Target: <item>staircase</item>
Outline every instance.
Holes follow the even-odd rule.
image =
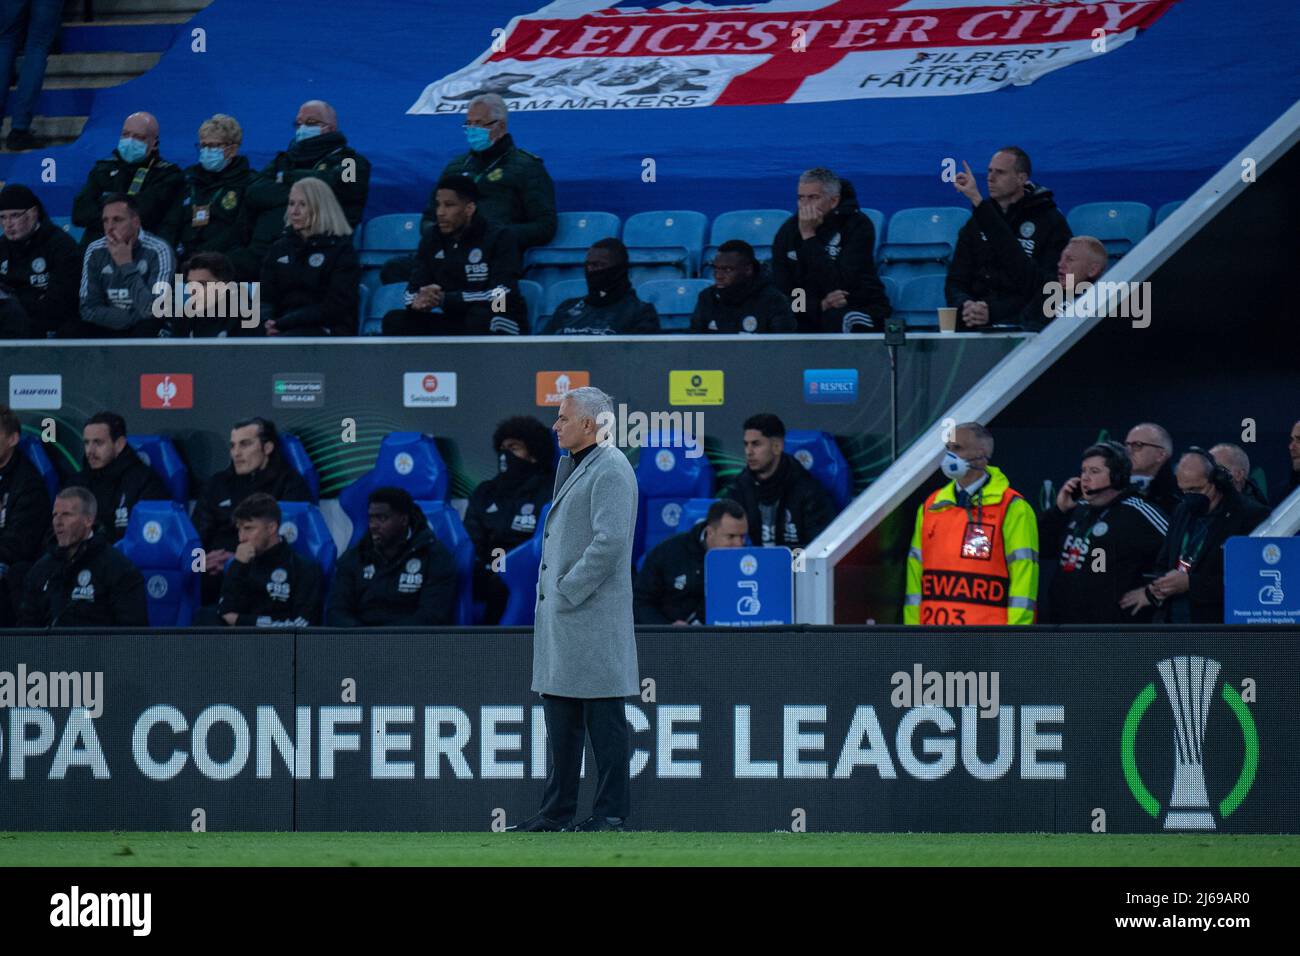
[[[153,68],[187,22],[213,0],[66,0],[63,27],[49,58],[42,90],[37,102],[32,128],[42,147],[75,141],[87,121],[96,90],[123,84]],[[7,136],[11,123],[6,116],[0,129],[0,137]],[[16,73],[9,88],[12,96]]]

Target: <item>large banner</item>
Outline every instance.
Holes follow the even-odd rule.
[[[1161,17],[1176,0],[1099,3],[1011,0],[760,0],[742,4],[721,0],[662,4],[592,0],[556,0],[533,13],[514,18],[507,28],[494,30],[492,45],[471,64],[428,85],[409,112],[419,114],[457,113],[477,94],[498,93],[516,110],[646,109],[769,104],[990,92],[1011,85],[1026,86],[1049,72],[1115,51]]]
[[[1292,629],[1265,627],[1142,631],[823,629],[642,629],[638,636],[643,691],[624,705],[632,739],[633,825],[637,829],[712,831],[1029,831],[1075,833],[1293,833],[1300,830],[1299,650]],[[173,633],[144,638],[107,634],[18,634],[0,638],[0,829],[413,830],[488,831],[520,822],[537,810],[548,768],[541,701],[530,692],[531,636],[525,631],[429,632]],[[579,812],[591,806],[592,774],[587,772]]]

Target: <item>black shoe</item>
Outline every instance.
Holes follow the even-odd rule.
[[[38,146],[37,138],[27,129],[10,130],[6,140],[6,148],[11,151],[22,151],[34,149]]]
[[[575,832],[625,832],[624,818],[591,816],[573,828]]]
[[[568,828],[539,814],[519,825],[507,827],[507,832],[565,832]]]

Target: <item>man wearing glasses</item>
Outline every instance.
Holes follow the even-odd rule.
[[[50,222],[41,203],[29,188],[20,184],[9,184],[0,191],[0,225],[4,228],[0,242],[0,338],[42,338],[54,335],[62,324],[77,319],[81,258],[75,239]]]
[[[254,174],[246,157],[239,154],[243,129],[234,117],[224,114],[215,114],[199,126],[196,147],[198,162],[185,170],[186,189],[181,198],[183,224],[177,251],[178,261],[184,261],[203,253],[222,253],[234,263],[241,279],[252,280],[260,278],[260,264],[245,249],[243,210],[246,191]]]
[[[1159,508],[1167,516],[1172,516],[1181,498],[1171,463],[1173,443],[1168,431],[1157,423],[1142,423],[1132,427],[1126,437],[1124,443],[1132,463],[1132,483],[1142,498]]]

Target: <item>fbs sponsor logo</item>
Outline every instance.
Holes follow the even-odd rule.
[[[56,410],[61,408],[62,398],[62,375],[25,375],[15,374],[9,376],[9,392],[8,405],[15,410],[47,409]]]
[[[669,370],[669,400],[671,405],[722,405],[724,401],[724,372],[720,370]]]
[[[586,371],[538,371],[536,375],[536,405],[541,406],[559,406],[569,391],[590,385],[590,373]]]
[[[1143,734],[1143,719],[1158,696],[1156,681],[1149,682],[1132,701],[1125,719],[1121,740],[1121,762],[1129,791],[1140,806],[1154,820],[1164,815],[1164,830],[1217,830],[1215,814],[1223,822],[1241,806],[1253,786],[1260,756],[1258,729],[1246,698],[1253,700],[1253,684],[1245,695],[1229,683],[1218,681],[1222,665],[1216,660],[1194,655],[1172,657],[1159,662],[1156,668],[1170,707],[1173,734],[1167,724],[1158,728],[1159,712],[1146,722],[1149,733]],[[1172,785],[1168,803],[1163,805],[1146,784],[1156,779],[1157,768],[1168,768],[1172,762]],[[1216,784],[1215,791],[1221,798],[1212,805],[1207,784],[1207,771]],[[1236,749],[1234,727],[1239,731],[1240,749]]]
[[[405,407],[455,407],[457,403],[457,372],[405,372],[403,378],[403,403]]]
[[[277,407],[323,407],[325,395],[324,375],[315,373],[275,373],[272,380],[272,406]]]
[[[147,373],[140,376],[140,408],[145,409],[193,409],[193,375],[173,373]]]
[[[858,369],[804,369],[804,397],[806,402],[817,404],[847,404],[856,402],[858,393]]]

